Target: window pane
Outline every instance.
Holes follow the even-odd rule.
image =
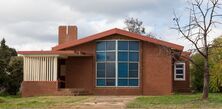
[[[106,46],[106,50],[115,50],[116,45],[115,42],[116,41],[107,41]]]
[[[96,57],[98,62],[99,61],[105,61],[105,52],[97,52]]]
[[[138,77],[138,71],[129,71],[129,77]]]
[[[97,63],[97,71],[105,71],[105,63]]]
[[[115,77],[115,63],[106,63],[106,77]]]
[[[97,71],[97,77],[105,77],[105,71]]]
[[[116,52],[107,52],[106,55],[106,61],[115,61],[115,56],[116,58],[115,53]]]
[[[118,61],[128,61],[128,52],[119,52],[118,55]]]
[[[176,68],[183,68],[184,67],[183,64],[176,64]]]
[[[177,69],[176,72],[176,74],[183,74],[183,69]]]
[[[118,79],[118,86],[128,86],[128,79]]]
[[[97,86],[105,86],[105,79],[97,79]]]
[[[183,79],[183,75],[176,75],[176,78],[180,78]]]
[[[129,61],[139,61],[139,53],[137,52],[130,52],[129,55]]]
[[[97,44],[96,49],[98,51],[105,51],[105,42],[103,41],[95,43]]]
[[[129,70],[132,71],[138,71],[138,63],[130,63],[129,66]]]
[[[128,50],[128,41],[118,41],[118,50]]]
[[[138,50],[139,52],[139,42],[137,41],[129,41],[129,50]]]
[[[115,86],[115,79],[106,79],[106,86]]]
[[[138,79],[130,79],[129,82],[129,86],[138,86]]]
[[[128,77],[128,64],[126,63],[119,63],[118,66],[118,77]]]

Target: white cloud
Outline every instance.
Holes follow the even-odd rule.
[[[181,11],[185,8],[184,4],[185,0],[129,0],[95,0],[91,1],[85,0],[0,0],[0,39],[4,37],[9,45],[19,50],[46,50],[50,49],[53,45],[57,44],[57,29],[59,25],[78,25],[78,34],[79,38],[83,37],[112,28],[124,28],[124,24],[123,22],[125,18],[130,17],[138,18],[143,21],[147,32],[151,32],[165,40],[184,45],[189,49],[189,45],[184,40],[180,39],[176,31],[170,29],[173,23],[172,19],[173,15],[173,9]],[[214,34],[221,34],[220,29],[218,29]]]

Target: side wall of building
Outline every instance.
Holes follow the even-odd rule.
[[[155,45],[150,43],[143,42],[143,48],[142,65],[143,77],[142,75],[143,83],[143,94],[146,95],[164,95],[171,94],[172,92],[172,70],[171,66],[172,60],[171,56],[167,53],[165,48],[160,46]]]
[[[180,81],[176,80],[173,80],[173,91],[178,92],[190,92],[190,68],[189,64],[190,64],[188,60],[183,59],[180,61],[184,61],[185,63],[185,80],[178,80]],[[173,71],[173,76],[174,74],[174,69]]]

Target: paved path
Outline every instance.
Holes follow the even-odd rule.
[[[126,108],[126,104],[130,101],[136,98],[136,96],[93,96],[91,97],[84,102],[83,102],[79,104],[72,108],[79,109],[124,109]]]

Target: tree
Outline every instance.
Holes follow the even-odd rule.
[[[22,60],[18,58],[16,58],[17,54],[15,50],[16,49],[11,48],[6,45],[6,42],[4,38],[0,43],[0,92],[5,92],[11,94],[16,94],[20,86],[20,85],[22,78]]]
[[[7,63],[6,65],[3,60],[0,59],[0,93],[6,90],[6,88],[8,85],[7,79],[8,81],[8,76],[6,72]]]
[[[140,19],[135,18],[131,17],[133,18],[129,18],[125,19],[124,24],[127,26],[124,28],[128,30],[126,31],[133,32],[139,34],[145,35],[145,36],[153,38],[157,38],[155,34],[151,32],[147,33],[146,33],[145,29],[146,30],[144,26],[143,25],[143,21],[138,20]]]
[[[173,19],[175,23],[176,27],[174,29],[178,30],[181,35],[190,42],[191,42],[194,47],[195,47],[195,51],[197,51],[204,59],[204,76],[203,81],[204,79],[203,92],[202,99],[208,100],[209,84],[209,49],[211,46],[211,44],[209,42],[209,37],[214,25],[218,24],[219,22],[217,18],[220,16],[216,11],[220,8],[219,0],[210,0],[206,1],[202,0],[195,0],[190,3],[190,7],[188,8],[189,12],[188,20],[187,24],[183,25],[181,25],[180,19],[175,13],[175,18]]]
[[[16,50],[7,46],[5,43],[6,43],[5,39],[3,38],[1,42],[0,43],[1,43],[0,48],[0,60],[1,60],[6,64],[8,64],[10,62],[10,58],[13,56],[17,56]]]
[[[191,64],[190,69],[191,73],[191,77],[192,89],[199,92],[203,90],[203,73],[201,72],[204,72],[204,60],[202,56],[198,53],[196,53],[191,56],[192,61],[196,64]]]
[[[210,48],[209,53],[210,71],[210,91],[213,92],[217,92],[221,91],[222,83],[222,36],[221,36],[218,38],[214,39],[213,44],[212,42],[212,46],[214,47]]]
[[[145,34],[145,32],[146,34],[145,29],[143,25],[143,22],[139,20],[136,18],[137,19],[131,18],[127,18],[129,19],[125,19],[124,24],[125,22],[126,28],[129,32],[133,32],[139,34]]]
[[[23,79],[23,61],[21,57],[12,57],[9,63],[7,70],[9,72],[8,87],[10,87],[6,90],[9,94],[14,95],[19,91],[20,85]]]

